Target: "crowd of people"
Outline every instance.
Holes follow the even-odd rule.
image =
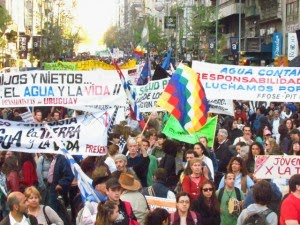
[[[102,201],[98,203],[95,196],[89,196],[83,204],[77,182],[65,155],[53,154],[17,152],[10,150],[1,152],[0,194],[2,224],[74,224],[95,225],[110,224],[124,225],[131,224],[152,225],[156,224],[165,225],[171,224],[188,225],[242,225],[261,220],[266,224],[294,225],[300,223],[300,174],[295,174],[289,179],[256,179],[254,172],[256,155],[300,155],[300,109],[298,104],[271,102],[268,107],[259,104],[253,111],[247,101],[235,101],[235,116],[219,115],[217,128],[213,145],[208,147],[208,138],[202,135],[194,145],[168,138],[162,131],[163,124],[161,114],[151,114],[146,129],[142,129],[130,118],[115,125],[108,139],[108,153],[103,156],[89,156],[85,158],[74,157],[81,168],[93,181],[92,185]],[[66,118],[68,111],[57,111],[51,108],[48,115],[44,118],[41,110],[36,110],[34,114],[35,123]],[[174,201],[177,205],[175,211],[162,207],[150,208],[145,195]],[[3,116],[6,112],[6,119],[13,119],[7,116],[8,110],[1,111]],[[12,114],[19,110],[13,109]],[[70,207],[71,213],[67,212]]]

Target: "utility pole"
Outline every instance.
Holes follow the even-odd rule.
[[[239,13],[238,26],[239,24],[238,29],[238,57],[239,55],[238,60],[240,59],[241,45],[241,15],[242,13],[241,0],[239,0]]]
[[[218,22],[219,6],[219,0],[216,0],[216,4],[215,15],[216,19],[215,34],[215,62],[217,65],[218,59],[217,61],[218,57]]]

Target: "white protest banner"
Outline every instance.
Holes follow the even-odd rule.
[[[208,99],[209,108],[209,112],[213,113],[222,114],[233,116],[234,116],[234,111],[233,100],[227,99]]]
[[[136,101],[138,108],[140,112],[151,112],[156,109],[156,111],[161,111],[164,109],[160,107],[156,107],[156,103],[161,94],[164,90],[170,79],[168,78],[164,78],[166,79],[157,80],[148,82],[146,85],[134,85],[133,88],[136,94]]]
[[[3,107],[16,107],[39,106],[64,106],[66,107],[74,105],[109,105],[113,106],[117,103],[124,107],[126,104],[125,100],[126,96],[117,72],[113,70],[81,71],[47,71],[37,70],[35,71],[29,71],[19,72],[0,74],[0,105]]]
[[[192,67],[198,74],[205,91],[207,99],[214,99],[218,98],[242,100],[264,101],[291,102],[298,102],[300,98],[300,68],[296,67],[266,67],[244,66],[213,64],[197,61],[193,61]]]
[[[108,125],[114,109],[110,109],[106,111],[92,114],[83,115],[56,122],[49,122],[48,125],[58,137],[64,140],[65,146],[69,153],[73,155],[96,155],[94,156],[105,155],[107,152],[107,133]],[[27,123],[4,120],[0,120],[0,150],[8,150],[35,153],[53,153],[59,150],[58,148],[49,132],[43,124]]]
[[[300,174],[300,156],[290,155],[260,155],[255,157],[255,165],[254,176],[258,179],[267,179],[282,178],[289,179],[292,175],[296,174]]]
[[[137,105],[140,112],[151,112],[155,110],[158,111],[163,111],[164,109],[160,107],[156,107],[156,103],[161,94],[164,90],[170,79],[171,78],[164,78],[166,79],[162,79],[148,82],[148,84],[144,85],[134,85],[132,86],[135,92],[137,97],[136,98]],[[209,104],[209,112],[222,114],[229,115],[234,115],[234,112],[233,101],[229,99],[210,99],[212,100],[208,100]]]
[[[175,212],[176,210],[176,202],[174,198],[174,200],[170,199],[156,197],[150,196],[145,196],[145,197],[150,208],[150,210],[152,210],[156,208],[162,208],[166,209],[169,213]]]

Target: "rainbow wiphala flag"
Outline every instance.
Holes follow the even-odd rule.
[[[185,64],[180,64],[172,76],[169,82],[164,91],[158,100],[157,104],[165,109],[177,119],[180,123],[183,128],[190,133],[193,133],[199,131],[201,127],[205,124],[207,120],[208,104],[205,94],[204,90],[196,72],[189,67],[184,65]]]

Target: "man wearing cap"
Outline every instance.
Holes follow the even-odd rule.
[[[97,211],[98,203],[94,196],[88,196],[87,200],[85,203],[85,205],[82,214],[82,221],[83,225],[94,225],[96,220]],[[94,178],[92,184],[95,190],[102,196],[106,196],[106,183],[109,178],[109,176],[102,176]]]
[[[137,180],[139,179],[136,174],[132,167],[127,167],[127,157],[123,154],[117,154],[114,158],[115,163],[116,165],[117,171],[116,171],[112,173],[112,177],[114,177],[119,178],[121,173],[129,173],[133,175]]]
[[[300,134],[300,130],[298,129],[292,129],[290,132],[290,136],[292,141],[294,142],[295,141],[300,141],[300,137],[299,139]]]
[[[120,185],[123,189],[123,191],[120,198],[124,201],[130,202],[133,211],[135,216],[136,216],[137,220],[140,224],[144,224],[144,220],[145,216],[147,213],[149,208],[146,200],[144,196],[138,191],[141,187],[141,185],[139,181],[135,179],[134,178],[131,174],[127,173],[121,173],[119,180]]]
[[[117,203],[119,208],[118,215],[118,216],[115,222],[113,223],[116,225],[129,225],[129,222],[130,218],[134,220],[136,220],[136,218],[129,202],[126,202],[120,199],[121,194],[123,190],[123,189],[117,178],[111,177],[113,178],[108,179],[106,183],[106,192],[108,199]],[[125,204],[129,207],[130,207],[131,212],[130,214],[127,212]]]

